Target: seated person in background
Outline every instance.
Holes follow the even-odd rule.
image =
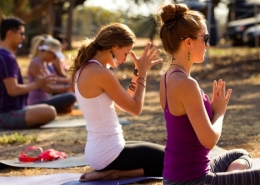
[[[30,106],[26,106],[27,104],[27,93],[38,88],[43,88],[50,83],[53,83],[49,75],[40,73],[40,72],[35,76],[35,80],[28,84],[23,84],[23,79],[21,75],[20,68],[15,58],[15,54],[20,45],[24,41],[25,37],[25,25],[23,21],[17,18],[13,17],[5,18],[1,23],[0,28],[1,32],[0,55],[0,123],[0,130],[23,129],[35,127],[46,124],[54,119],[56,115],[56,111],[54,107],[44,104],[39,104]]]
[[[69,92],[74,92],[74,87],[67,73],[67,68],[65,58],[65,57],[62,53],[60,55],[53,60],[52,61],[47,63],[47,67],[50,72],[51,73],[57,77],[59,83],[61,82],[65,84],[71,84]],[[52,39],[54,38],[51,35],[47,34],[41,34],[43,35],[38,35],[33,37],[31,41],[30,54],[29,56],[32,58],[37,55],[40,51],[38,48],[44,41],[44,40],[49,38]],[[66,44],[62,45],[61,46],[61,53],[64,47],[66,47]],[[53,95],[58,94],[60,93],[58,91],[57,93],[53,93]]]
[[[211,100],[203,91],[196,80],[190,74],[193,64],[203,62],[206,50],[210,47],[209,42],[209,36],[205,17],[198,11],[191,10],[184,4],[171,4],[162,6],[160,15],[161,21],[160,37],[162,41],[164,49],[170,57],[170,66],[161,79],[160,86],[160,99],[166,122],[167,137],[165,153],[163,176],[163,185],[192,185],[260,185],[260,169],[250,169],[252,166],[252,159],[249,153],[242,149],[237,149],[231,150],[210,159],[209,154],[210,150],[216,145],[221,135],[224,117],[231,94],[232,89],[226,90],[226,84],[221,79],[213,82],[213,91]]]
[[[85,154],[87,162],[94,170],[81,176],[80,181],[89,181],[99,179],[116,179],[145,176],[162,176],[164,153],[164,146],[158,144],[141,141],[125,141],[122,128],[117,117],[114,105],[116,105],[123,110],[132,115],[140,115],[144,102],[147,74],[150,68],[154,65],[161,62],[161,59],[156,59],[160,52],[156,46],[151,47],[151,43],[147,44],[141,57],[137,58],[134,52],[132,51],[136,36],[126,25],[118,23],[114,23],[101,28],[95,39],[80,48],[72,66],[69,70],[72,74],[72,78],[75,83],[75,92],[79,105],[86,121],[86,127],[88,134],[85,150]],[[129,54],[132,56],[135,66],[138,71],[133,77],[128,90],[123,89],[114,73],[105,66],[109,66],[115,68],[126,62],[126,59]]]
[[[56,59],[52,61],[51,65],[49,65],[52,71],[56,73],[59,76],[64,77],[68,77],[67,71],[67,67],[66,60],[65,56],[59,58],[57,57]],[[63,51],[67,48],[68,44],[66,40],[66,39],[61,36],[60,36],[55,39],[59,40],[62,46],[62,51]]]
[[[30,92],[28,97],[28,101],[27,101],[29,105],[40,103],[45,103],[54,106],[58,114],[59,113],[67,113],[71,111],[76,100],[74,93],[70,92],[71,86],[71,81],[69,78],[56,76],[50,71],[48,67],[48,63],[50,63],[57,58],[63,57],[61,50],[61,45],[59,41],[51,37],[38,36],[34,39],[34,43],[32,43],[30,56],[32,57],[28,70],[28,78],[29,82],[33,82],[35,80],[35,76],[41,72],[48,74],[52,74],[55,76],[56,82],[55,84],[51,84],[43,88],[39,88],[34,90]]]

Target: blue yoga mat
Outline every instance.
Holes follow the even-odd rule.
[[[103,180],[95,181],[83,182],[79,182],[78,178],[77,180],[75,180],[69,181],[65,183],[61,184],[62,185],[123,185],[131,183],[138,182],[145,180],[162,180],[162,177],[135,177],[137,178],[132,178],[120,180],[111,180],[101,181]]]

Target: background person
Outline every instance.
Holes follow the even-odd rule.
[[[145,48],[143,53],[139,59],[132,50],[136,38],[133,32],[125,24],[115,23],[102,27],[94,40],[81,47],[70,70],[75,87],[74,87],[79,106],[83,113],[86,123],[86,128],[88,133],[85,151],[85,155],[89,165],[95,170],[82,175],[79,181],[87,181],[99,179],[114,179],[143,176],[161,176],[163,168],[164,146],[142,141],[125,141],[122,128],[117,117],[114,104],[130,114],[137,115],[141,113],[144,101],[147,75],[150,68],[162,60],[156,58],[160,52],[155,45],[152,48],[150,42]],[[105,67],[109,65],[113,69],[126,62],[126,59],[129,54],[132,56],[137,70],[127,91],[122,87],[112,71]]]
[[[71,86],[71,80],[65,77],[61,77],[57,76],[50,71],[48,64],[57,58],[62,58],[63,56],[61,49],[61,45],[59,41],[51,37],[39,36],[33,39],[34,43],[32,43],[31,55],[32,59],[28,68],[28,78],[30,82],[34,81],[36,76],[42,71],[46,74],[52,74],[55,76],[56,82],[55,84],[51,84],[43,88],[39,88],[34,90],[29,93],[28,100],[29,105],[40,103],[45,103],[49,105],[53,105],[58,113],[66,113],[71,111],[76,100],[74,93],[70,92]]]
[[[53,71],[55,71],[55,73],[59,76],[64,77],[68,77],[67,70],[66,58],[64,55],[63,57],[57,58],[55,59],[57,60],[52,61],[52,65],[51,66]],[[59,40],[62,46],[62,51],[66,50],[68,46],[68,42],[67,42],[66,38],[63,37],[63,36],[59,36],[55,38],[58,40]]]
[[[190,74],[191,68],[194,63],[203,63],[206,50],[210,47],[209,42],[209,37],[205,19],[203,15],[197,11],[190,10],[185,4],[170,4],[162,6],[160,15],[161,21],[160,36],[165,50],[171,57],[171,64],[160,83],[160,99],[166,122],[167,136],[164,164],[163,177],[163,184],[168,185],[193,184],[200,185],[208,184],[213,185],[229,185],[233,184],[240,185],[255,185],[260,184],[260,169],[249,169],[253,166],[251,157],[247,151],[240,149],[232,150],[211,159],[209,157],[209,152],[217,143],[221,135],[223,121],[229,99],[231,95],[231,89],[226,91],[226,84],[221,79],[213,82],[213,93],[211,101],[200,87],[198,83]]]
[[[48,84],[53,82],[49,75],[43,75],[42,73],[38,73],[35,77],[35,81],[31,83],[27,84],[23,84],[23,79],[21,75],[20,68],[16,60],[15,54],[20,44],[21,45],[25,38],[25,25],[23,21],[18,18],[14,17],[8,17],[1,22],[0,29],[1,34],[0,53],[0,103],[0,129],[24,129],[38,126],[43,125],[49,122],[55,118],[56,114],[55,107],[44,104],[40,104],[32,106],[26,106],[27,97],[27,93],[35,89],[44,87]]]

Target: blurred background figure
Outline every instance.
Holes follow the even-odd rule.
[[[51,36],[47,35],[38,35],[40,36],[35,36],[32,40],[30,51],[30,57],[32,58],[30,64],[28,68],[28,78],[29,82],[33,82],[35,80],[35,76],[43,71],[46,74],[52,74],[55,79],[56,83],[49,85],[44,88],[39,88],[32,91],[29,94],[27,103],[30,105],[40,103],[44,103],[55,106],[57,113],[67,113],[71,111],[76,100],[74,93],[70,92],[72,84],[70,79],[68,77],[60,76],[57,74],[52,65],[54,60],[58,60],[64,58],[61,48],[62,48],[61,43],[56,39]]]
[[[66,59],[64,55],[63,57],[57,58],[56,59],[52,61],[52,65],[48,65],[52,68],[52,71],[56,73],[59,76],[64,77],[68,77],[67,70],[67,68]],[[57,40],[59,40],[62,46],[61,50],[63,51],[67,49],[68,45],[68,43],[65,37],[61,36],[56,37]]]
[[[1,96],[0,97],[0,130],[8,130],[25,129],[29,128],[36,127],[43,125],[55,119],[56,114],[55,107],[44,104],[40,104],[31,106],[27,106],[27,93],[38,88],[42,88],[53,82],[49,75],[40,73],[40,71],[34,75],[34,79],[31,83],[25,84],[22,77],[21,73],[21,69],[15,57],[15,55],[19,47],[23,42],[25,38],[25,23],[17,17],[10,17],[5,19],[1,22],[0,29],[1,40],[0,47],[0,92]]]

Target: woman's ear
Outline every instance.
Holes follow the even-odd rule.
[[[119,46],[117,45],[115,45],[111,48],[114,49],[115,49]]]
[[[188,49],[191,47],[192,39],[190,38],[186,38],[184,41],[185,47]]]

